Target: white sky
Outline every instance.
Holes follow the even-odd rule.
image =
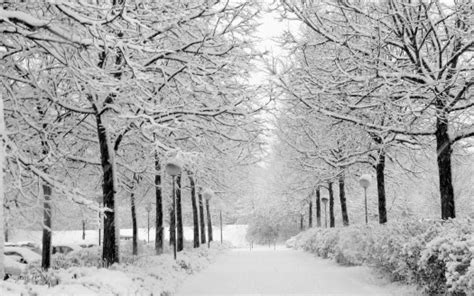
[[[297,28],[298,23],[286,20],[282,20],[278,11],[271,10],[273,11],[262,11],[259,20],[260,25],[257,29],[256,36],[262,40],[257,44],[257,49],[263,52],[268,52],[265,58],[275,57],[276,58],[284,58],[285,53],[278,43],[278,40],[284,32],[290,30],[294,32]],[[264,63],[257,62],[257,71],[252,76],[252,80],[257,84],[264,83],[268,77],[265,72]],[[271,0],[263,0],[267,4],[265,9],[269,8]]]

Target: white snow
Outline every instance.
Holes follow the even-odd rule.
[[[47,276],[53,279],[51,288],[46,285],[37,285],[11,280],[0,282],[0,295],[4,296],[9,295],[110,295],[169,295],[174,292],[179,283],[185,279],[189,274],[199,271],[213,261],[216,256],[228,247],[213,243],[209,250],[206,245],[196,249],[191,249],[178,253],[178,259],[174,261],[171,254],[166,254],[159,256],[147,256],[137,257],[129,263],[123,263],[114,265],[108,269],[93,267],[73,267],[66,269],[50,270]]]
[[[387,281],[376,277],[368,267],[342,267],[329,260],[319,259],[301,251],[290,250],[282,247],[276,249],[259,247],[257,252],[246,249],[234,250],[223,256],[219,257],[217,262],[204,271],[189,278],[178,290],[177,295],[307,295],[420,295],[413,287],[398,286]]]
[[[42,260],[41,259],[41,255],[38,254],[33,251],[30,250],[30,249],[22,247],[13,247],[7,246],[5,247],[4,248],[4,252],[12,252],[20,254],[25,260],[29,263]]]
[[[6,256],[5,255],[4,260],[5,273],[12,275],[17,275],[24,271],[26,264],[23,264],[16,261],[10,256]]]

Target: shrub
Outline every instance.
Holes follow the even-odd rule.
[[[97,267],[101,266],[101,261],[100,250],[96,247],[94,248],[87,248],[74,251],[67,254],[55,254],[52,256],[52,260],[51,269],[66,269],[72,267]]]
[[[43,285],[47,285],[49,287],[55,286],[59,284],[59,278],[56,274],[54,270],[50,270],[46,271],[42,269],[38,266],[33,265],[29,265],[22,274],[22,278],[25,284]]]
[[[427,244],[421,255],[419,262],[419,268],[421,275],[421,281],[426,287],[428,293],[447,290],[452,293],[458,295],[470,290],[474,291],[469,283],[468,270],[474,257],[473,253],[474,247],[474,238],[472,233],[465,233],[465,229],[449,226]]]
[[[390,275],[391,280],[417,284],[423,287],[424,291],[430,295],[446,294],[455,295],[474,295],[474,230],[471,219],[466,220],[434,221],[418,221],[412,220],[382,225],[358,225],[341,228],[334,228],[326,229],[314,228],[299,234],[287,241],[287,246],[304,250],[325,258],[333,258],[337,263],[345,265],[360,265],[365,264],[376,268]]]

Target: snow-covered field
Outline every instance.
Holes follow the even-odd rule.
[[[85,240],[81,239],[83,234],[82,230],[74,230],[70,231],[54,231],[53,234],[52,241],[53,245],[85,244],[97,244],[99,236],[98,230],[86,230]],[[247,225],[225,225],[223,228],[223,239],[229,242],[236,247],[242,247],[247,245],[245,237],[247,229]],[[31,241],[39,244],[41,242],[42,232],[40,231],[16,230],[11,231],[9,241],[14,242],[27,241]],[[193,231],[192,227],[184,226],[184,238],[191,241],[193,238]],[[142,241],[147,241],[147,228],[139,228],[138,235],[138,239]],[[213,235],[214,241],[220,241],[220,229],[217,227],[213,227]],[[132,229],[120,229],[120,236],[132,236]],[[154,237],[155,229],[150,227],[150,241],[154,241]],[[169,230],[166,226],[164,233],[165,235],[165,239],[169,239]]]

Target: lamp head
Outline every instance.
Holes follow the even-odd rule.
[[[207,188],[205,188],[204,190],[203,188],[202,195],[205,199],[209,201],[212,197],[213,197],[214,193],[211,189]]]
[[[166,172],[170,175],[172,176],[176,176],[180,174],[182,166],[180,160],[176,158],[172,158],[170,159],[169,159],[165,167]]]
[[[370,186],[371,180],[371,175],[367,174],[363,174],[359,179],[359,182],[361,186],[365,189],[366,189]]]
[[[145,210],[148,212],[150,212],[152,208],[152,206],[151,202],[147,202],[146,207],[145,205]]]

